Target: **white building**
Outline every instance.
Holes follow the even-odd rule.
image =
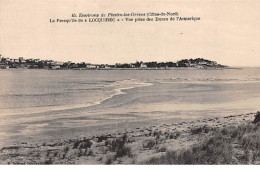
[[[143,68],[147,68],[147,65],[144,63],[142,63],[140,67]]]

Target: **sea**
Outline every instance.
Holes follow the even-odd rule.
[[[137,128],[143,128],[155,125],[171,123],[232,115],[237,115],[245,113],[255,112],[259,110],[260,94],[260,68],[241,68],[239,69],[220,69],[216,70],[196,69],[147,70],[46,70],[14,69],[0,70],[0,147],[9,146],[20,143],[38,143],[83,137],[89,137],[97,135],[121,132]]]

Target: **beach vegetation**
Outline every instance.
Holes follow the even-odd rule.
[[[115,154],[113,159],[115,160],[117,159],[125,156],[130,157],[132,156],[132,152],[130,147],[128,146],[127,145],[129,139],[127,134],[125,132],[122,137],[111,140],[106,140],[105,142],[105,146],[107,146],[109,151],[114,152]]]
[[[93,143],[92,143],[90,139],[85,139],[81,140],[75,140],[73,147],[73,149],[80,148],[85,149],[90,148]]]
[[[257,111],[255,118],[253,122],[254,123],[260,123],[260,111]]]
[[[156,145],[156,141],[152,139],[148,139],[142,142],[142,144],[143,148],[146,149],[151,149]]]
[[[107,158],[105,162],[106,165],[109,165],[113,163],[113,158],[114,157],[111,156],[107,157]]]
[[[165,146],[159,146],[157,150],[157,152],[166,152],[167,150]]]
[[[206,140],[187,149],[171,151],[167,151],[166,154],[159,157],[154,157],[145,162],[145,164],[254,164],[257,160],[259,163],[260,157],[260,123],[256,122],[250,123],[249,123],[238,125],[240,126],[231,126],[225,127],[221,129],[212,129],[213,133]],[[194,129],[192,134],[199,134],[205,131],[204,127],[199,127],[199,129]]]
[[[53,164],[52,158],[49,158],[45,160],[43,164],[48,165]]]
[[[196,127],[192,127],[190,130],[192,134],[195,134],[208,133],[213,130],[213,128],[208,126],[209,125],[204,125],[202,126]]]
[[[167,137],[170,139],[176,139],[182,134],[178,131],[174,131],[176,132],[169,133]]]
[[[64,149],[64,152],[66,155],[69,150],[71,148],[68,146],[67,145]]]
[[[117,149],[114,157],[115,157],[115,159],[126,156],[131,157],[132,157],[132,155],[131,148],[128,146],[125,145],[121,148],[119,148]]]
[[[162,134],[162,132],[157,130],[156,129],[153,133],[153,136],[156,137],[160,137]]]

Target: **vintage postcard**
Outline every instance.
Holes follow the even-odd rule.
[[[106,164],[119,165],[216,165],[260,165],[260,50],[260,1],[256,0],[243,1],[227,0],[183,0],[87,0],[0,0],[0,164],[52,165],[102,165]]]

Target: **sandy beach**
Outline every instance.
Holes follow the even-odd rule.
[[[137,1],[117,0],[112,2],[108,1],[92,0],[85,1],[81,0],[34,0],[0,0],[0,157],[0,165],[151,165],[260,165],[260,50],[260,30],[260,0],[240,1],[207,1],[203,0],[189,1],[147,0]]]
[[[0,158],[1,164],[146,164],[152,158],[159,158],[164,155],[169,151],[179,151],[187,149],[202,143],[214,135],[215,131],[220,131],[226,128],[232,128],[241,125],[250,124],[254,119],[256,113],[247,113],[245,114],[233,115],[222,117],[217,117],[199,120],[195,120],[188,122],[183,122],[168,124],[160,124],[141,127],[131,130],[118,130],[116,134],[105,133],[101,135],[97,135],[92,137],[84,137],[76,139],[54,139],[49,142],[38,143],[34,144],[24,143],[16,144],[5,147],[0,150]],[[259,164],[259,156],[258,159],[254,160],[254,164]],[[243,164],[238,162],[235,164]]]

